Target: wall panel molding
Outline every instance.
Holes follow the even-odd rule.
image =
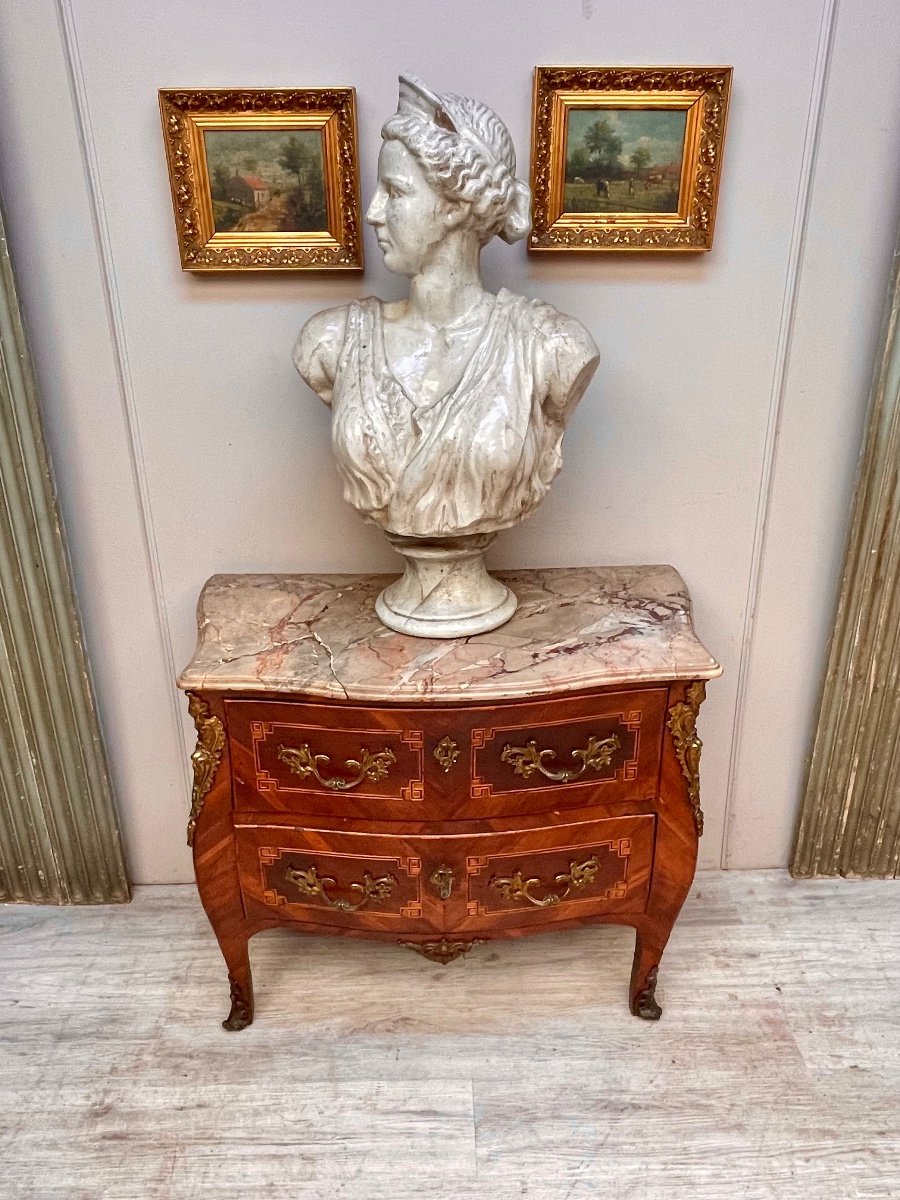
[[[804,263],[804,252],[822,128],[838,11],[838,0],[824,0],[808,109],[803,152],[799,175],[769,405],[766,439],[764,448],[738,669],[738,676],[726,789],[720,865],[724,869],[731,867],[729,840],[732,830],[738,774],[740,769],[743,733],[750,685],[751,666],[762,585],[770,515],[772,510],[778,439],[787,388],[788,373]]]
[[[138,503],[143,549],[151,579],[161,654],[165,665],[173,725],[185,748],[180,763],[186,794],[190,791],[189,753],[192,745],[186,727],[182,701],[175,684],[177,670],[165,596],[165,590],[154,523],[142,442],[141,431],[118,287],[85,82],[71,0],[56,0],[64,55],[75,115],[103,284],[110,333],[129,448],[131,469]]]
[[[130,899],[117,817],[82,644],[82,637],[38,412],[35,384],[2,223],[0,216],[0,582],[0,901],[51,903],[103,903]]]
[[[816,734],[791,871],[797,878],[819,875],[894,877],[900,873],[900,480],[897,475],[900,455],[900,241],[898,237],[881,353],[879,357],[851,517],[845,561]]]

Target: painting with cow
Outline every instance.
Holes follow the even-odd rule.
[[[574,213],[602,212],[625,213],[676,213],[678,209],[687,113],[683,108],[639,108],[576,107],[569,110],[566,133],[564,211]]]

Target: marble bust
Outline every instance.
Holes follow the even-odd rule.
[[[401,76],[398,111],[383,124],[377,186],[365,218],[374,228],[387,268],[409,278],[409,298],[391,303],[371,297],[319,312],[300,330],[293,361],[304,380],[332,410],[332,444],[346,499],[367,521],[380,526],[407,563],[403,577],[385,588],[376,602],[377,615],[390,628],[417,636],[456,637],[493,629],[512,617],[517,601],[510,589],[487,573],[482,556],[497,532],[526,518],[542,500],[561,465],[561,443],[567,423],[600,361],[593,339],[579,323],[544,303],[501,290],[496,295],[484,290],[480,275],[480,251],[496,234],[511,244],[529,232],[530,189],[517,177],[514,147],[506,126],[486,104],[450,93],[438,95],[413,76]]]

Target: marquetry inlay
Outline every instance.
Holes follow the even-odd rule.
[[[258,852],[262,892],[265,902],[274,906],[287,904],[321,906],[351,915],[362,909],[376,909],[383,914],[398,917],[418,917],[422,915],[420,880],[422,858],[377,859],[315,850],[307,853],[281,847],[261,847]]]

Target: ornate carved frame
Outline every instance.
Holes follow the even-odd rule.
[[[363,267],[355,96],[354,88],[160,90],[159,99],[182,268],[193,271],[230,271],[304,269],[359,270]],[[273,129],[322,130],[327,227],[313,232],[215,232],[203,134],[209,129]]]
[[[712,248],[732,67],[537,67],[534,72],[532,154],[533,226],[528,245],[530,251],[706,251]],[[564,207],[568,117],[572,109],[605,109],[674,109],[686,111],[687,117],[677,213],[567,213]]]

